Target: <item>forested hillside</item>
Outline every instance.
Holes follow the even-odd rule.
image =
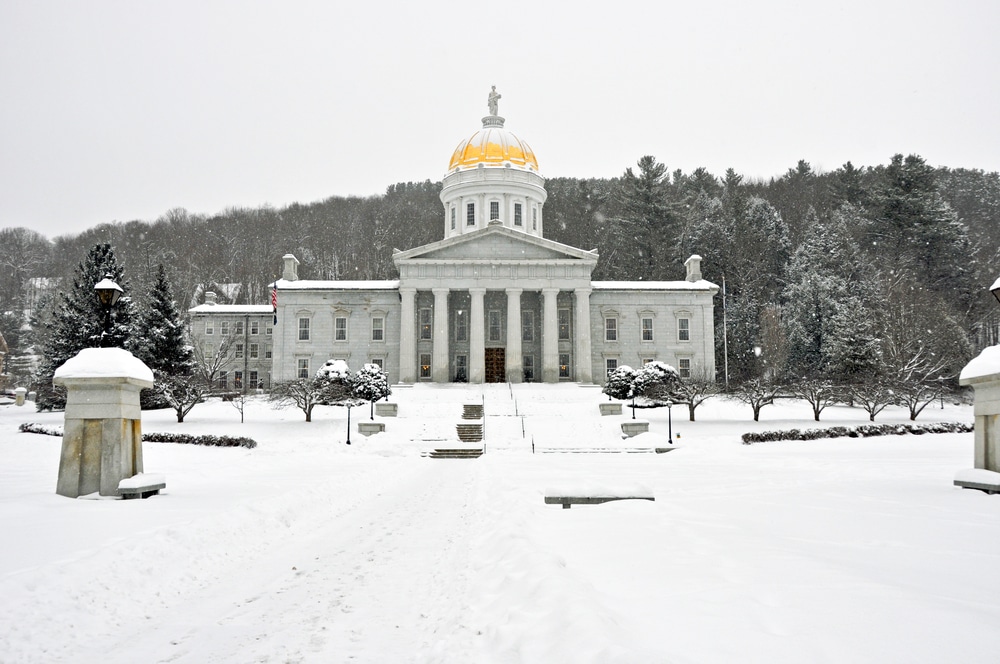
[[[594,279],[653,280],[682,278],[684,260],[694,252],[703,256],[704,277],[726,287],[725,307],[720,293],[717,309],[720,371],[727,363],[730,378],[822,376],[842,380],[883,370],[886,362],[906,363],[904,348],[921,348],[923,370],[949,380],[979,345],[996,342],[997,305],[985,290],[1000,273],[1000,175],[979,170],[934,168],[919,157],[896,155],[886,165],[858,168],[849,163],[831,173],[817,173],[804,161],[770,181],[750,181],[731,170],[723,174],[672,171],[649,155],[615,179],[549,178],[544,216],[545,237],[601,253]],[[28,309],[40,323],[46,317],[45,303],[30,300],[40,277],[66,284],[74,268],[96,243],[111,243],[141,309],[162,262],[174,292],[197,300],[208,289],[239,303],[265,303],[268,283],[279,275],[282,254],[293,253],[300,259],[302,279],[393,279],[392,248],[405,249],[443,238],[444,227],[439,182],[392,184],[381,197],[339,197],[286,207],[234,208],[206,217],[174,208],[155,220],[103,224],[76,235],[49,239],[24,228],[0,229],[0,329],[14,352],[24,352],[32,340],[20,332]],[[721,355],[724,335],[729,345],[726,359]]]

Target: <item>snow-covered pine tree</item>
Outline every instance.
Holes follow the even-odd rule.
[[[65,391],[53,387],[52,381],[55,370],[82,349],[101,346],[104,316],[93,287],[108,274],[125,292],[112,311],[112,325],[104,341],[105,346],[132,350],[133,317],[134,307],[129,291],[123,266],[118,264],[114,251],[110,244],[104,243],[91,248],[86,257],[76,268],[72,288],[59,294],[50,329],[41,348],[42,359],[33,379],[33,387],[37,393],[37,410],[62,409],[65,405]]]
[[[172,291],[162,262],[158,266],[154,282],[150,289],[147,306],[140,314],[136,329],[133,353],[153,371],[157,384],[153,390],[143,390],[141,399],[143,408],[175,407],[172,397],[186,393],[173,385],[167,393],[163,389],[168,378],[180,379],[184,382],[194,381],[195,360],[193,350],[186,337],[185,326],[172,295]]]
[[[374,402],[391,394],[387,375],[379,365],[369,363],[364,365],[359,371],[355,373],[351,382],[352,394],[356,397],[370,402],[370,419],[374,420],[373,413],[373,406]]]

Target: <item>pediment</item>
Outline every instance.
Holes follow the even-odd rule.
[[[516,260],[566,260],[596,262],[597,258],[596,252],[586,251],[520,232],[500,227],[484,229],[394,254],[395,262],[412,260],[451,261],[485,261],[490,262]]]

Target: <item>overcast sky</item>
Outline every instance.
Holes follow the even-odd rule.
[[[749,177],[775,177],[805,158],[816,170],[832,171],[848,160],[859,166],[886,163],[894,153],[918,153],[934,165],[1000,170],[1000,3],[995,0],[838,0],[814,9],[807,0],[546,2],[542,0],[386,2],[165,0],[161,2],[0,0],[0,227],[25,226],[52,237],[111,221],[154,220],[172,207],[210,215],[230,206],[286,205],[340,195],[378,194],[397,181],[441,180],[454,147],[480,127],[489,87],[496,84],[506,127],[534,148],[543,176],[616,177],[645,153],[686,173],[701,165],[720,176],[728,166]]]

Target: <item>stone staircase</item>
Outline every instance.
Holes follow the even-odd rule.
[[[482,404],[465,404],[463,408],[462,421],[456,424],[456,428],[459,440],[465,445],[461,447],[437,448],[424,455],[431,458],[470,459],[481,457],[485,448],[482,444],[484,437],[484,410]]]

